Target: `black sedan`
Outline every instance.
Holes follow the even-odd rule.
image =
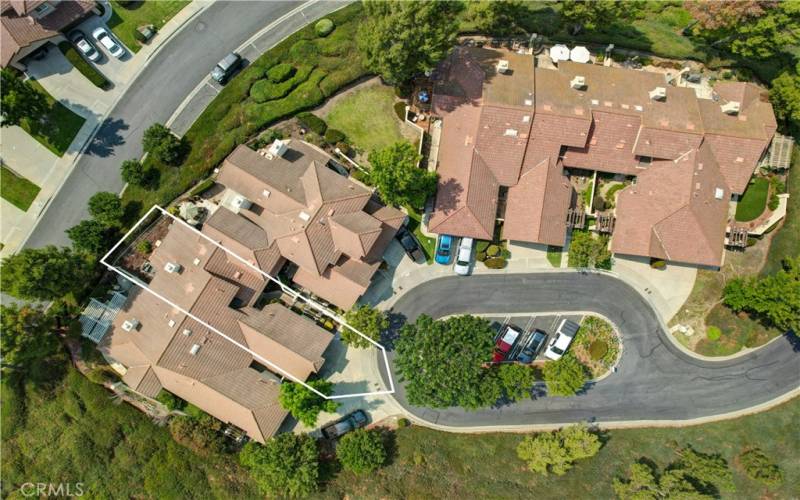
[[[414,235],[404,227],[396,235],[396,237],[403,247],[407,255],[415,262],[425,261],[425,255],[420,244]]]

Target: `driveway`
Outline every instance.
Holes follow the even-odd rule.
[[[749,408],[776,398],[800,387],[800,341],[795,337],[784,336],[750,354],[727,361],[704,361],[686,355],[671,343],[655,312],[644,298],[626,283],[611,276],[591,273],[557,272],[558,273],[478,275],[467,278],[447,277],[430,280],[408,291],[395,302],[390,312],[407,321],[413,321],[422,313],[436,318],[456,314],[471,313],[493,315],[558,311],[592,311],[608,317],[621,331],[624,348],[618,371],[586,389],[583,394],[570,398],[547,397],[541,394],[534,399],[503,407],[469,412],[456,408],[437,410],[412,406],[407,403],[403,383],[397,383],[396,402],[419,418],[440,425],[458,427],[565,423],[578,421],[683,420],[716,415]],[[386,384],[386,372],[382,369],[382,376]]]

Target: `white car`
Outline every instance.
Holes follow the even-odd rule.
[[[121,59],[125,54],[125,49],[112,38],[104,27],[98,27],[92,32],[92,36],[113,56]]]
[[[461,239],[456,257],[454,268],[455,273],[459,275],[465,276],[469,274],[471,265],[472,258],[473,238],[466,237]]]
[[[567,319],[563,319],[560,323],[553,338],[549,344],[544,354],[548,358],[552,360],[557,360],[562,357],[572,342],[580,326],[576,323]]]
[[[90,42],[85,37],[81,32],[77,30],[70,35],[70,39],[74,44],[82,55],[91,61],[96,62],[100,59],[100,54]]]

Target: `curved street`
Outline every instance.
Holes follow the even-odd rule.
[[[411,322],[423,313],[435,318],[456,314],[502,314],[565,311],[593,311],[608,317],[622,332],[623,353],[617,372],[596,383],[589,383],[582,394],[569,398],[549,397],[539,394],[533,399],[506,406],[476,411],[466,411],[460,408],[436,409],[413,407],[406,399],[403,384],[395,372],[396,392],[393,396],[400,405],[417,417],[435,424],[455,427],[539,424],[555,424],[579,421],[683,420],[711,416],[748,408],[766,402],[800,387],[800,344],[795,337],[784,336],[750,354],[726,361],[704,361],[685,354],[668,339],[656,313],[641,295],[623,281],[604,274],[565,272],[564,273],[475,275],[468,278],[454,276],[434,279],[406,292],[389,312]],[[394,372],[394,351],[389,351],[390,363]],[[381,375],[387,384],[385,369],[381,365]]]
[[[287,18],[246,48],[245,55],[261,53],[314,19],[345,5],[337,2],[315,2],[279,1],[264,2],[242,1],[237,2],[216,2],[194,17],[155,54],[145,69],[131,82],[127,91],[106,118],[86,150],[25,243],[25,247],[41,247],[49,244],[68,245],[69,241],[64,231],[88,216],[87,201],[97,191],[119,192],[124,184],[118,172],[122,161],[142,156],[141,138],[145,129],[156,122],[164,123],[219,60],[276,20],[306,2],[308,7]]]

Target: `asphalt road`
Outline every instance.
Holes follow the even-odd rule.
[[[89,216],[86,206],[89,198],[98,191],[120,192],[124,184],[119,175],[119,166],[123,160],[142,157],[141,140],[144,130],[155,122],[165,123],[187,96],[207,75],[216,62],[274,21],[305,2],[265,1],[254,2],[240,1],[218,1],[194,18],[164,46],[132,84],[104,122],[90,145],[40,220],[24,247],[41,247],[49,244],[68,245],[69,241],[64,231]],[[343,5],[335,2],[318,2],[288,18],[266,33],[242,52],[244,57],[255,56],[314,19]],[[194,112],[199,113],[198,105],[194,105]]]
[[[420,418],[447,427],[537,424],[554,424],[581,421],[603,422],[633,420],[682,420],[715,415],[751,407],[773,399],[800,386],[800,341],[795,337],[785,336],[750,354],[729,361],[704,361],[686,355],[670,342],[655,312],[639,293],[623,282],[607,275],[571,273],[538,274],[454,276],[431,280],[409,291],[396,302],[391,312],[410,322],[423,313],[435,318],[455,314],[503,314],[563,311],[591,311],[606,315],[622,332],[623,352],[618,372],[586,388],[581,395],[565,398],[536,395],[535,399],[501,407],[477,411],[467,411],[457,408],[438,410],[410,406],[406,399],[403,385],[393,373],[397,391],[394,396],[398,403]],[[394,360],[394,352],[389,351],[390,361]],[[382,376],[387,379],[381,362]]]

